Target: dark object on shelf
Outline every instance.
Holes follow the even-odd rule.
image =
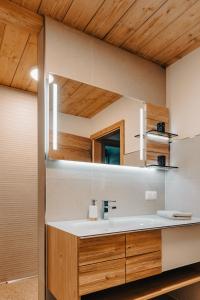
[[[166,164],[166,156],[164,155],[159,155],[157,158],[158,165],[164,167]]]
[[[161,122],[157,123],[157,131],[163,133],[165,133],[165,122]]]

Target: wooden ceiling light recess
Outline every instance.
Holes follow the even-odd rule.
[[[43,18],[37,14],[31,11],[17,5],[7,0],[1,0],[0,3],[0,84],[34,92],[37,90],[37,84],[30,77],[30,69],[37,64],[37,35],[40,31],[43,25]]]
[[[42,23],[42,15],[47,15],[65,24],[94,36],[116,46],[120,47],[140,56],[157,63],[165,67],[169,65],[193,50],[200,46],[200,0],[91,0],[0,0],[0,63],[1,67],[0,78],[0,83],[32,91],[36,91],[36,85],[31,82],[29,76],[30,68],[37,63],[37,44],[36,35]]]

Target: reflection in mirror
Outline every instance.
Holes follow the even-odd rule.
[[[48,126],[49,130],[48,135],[48,158],[56,160],[66,160],[117,165],[129,165],[134,166],[143,165],[143,161],[140,160],[140,141],[134,136],[140,132],[140,112],[145,104],[141,101],[109,91],[84,83],[70,79],[61,77],[54,74],[54,81],[48,85],[49,102],[47,106],[49,108],[48,115]]]

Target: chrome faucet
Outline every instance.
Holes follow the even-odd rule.
[[[109,203],[116,203],[116,201],[114,200],[103,200],[103,218],[104,220],[108,220],[109,218],[109,209],[115,209],[117,208],[116,205],[112,205]]]

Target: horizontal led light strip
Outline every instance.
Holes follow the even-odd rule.
[[[58,148],[58,88],[57,84],[54,83],[53,86],[53,150],[57,150]]]
[[[86,162],[72,161],[62,160],[58,160],[54,161],[50,160],[48,162],[49,166],[51,165],[55,165],[61,167],[66,167],[64,166],[70,167],[68,166],[75,168],[83,168],[93,170],[98,169],[115,171],[117,170],[120,172],[128,172],[126,171],[132,172],[137,171],[135,170],[142,172],[153,172],[157,170],[154,168],[148,168],[141,166],[142,167],[138,166],[114,165],[109,165],[97,163]]]

